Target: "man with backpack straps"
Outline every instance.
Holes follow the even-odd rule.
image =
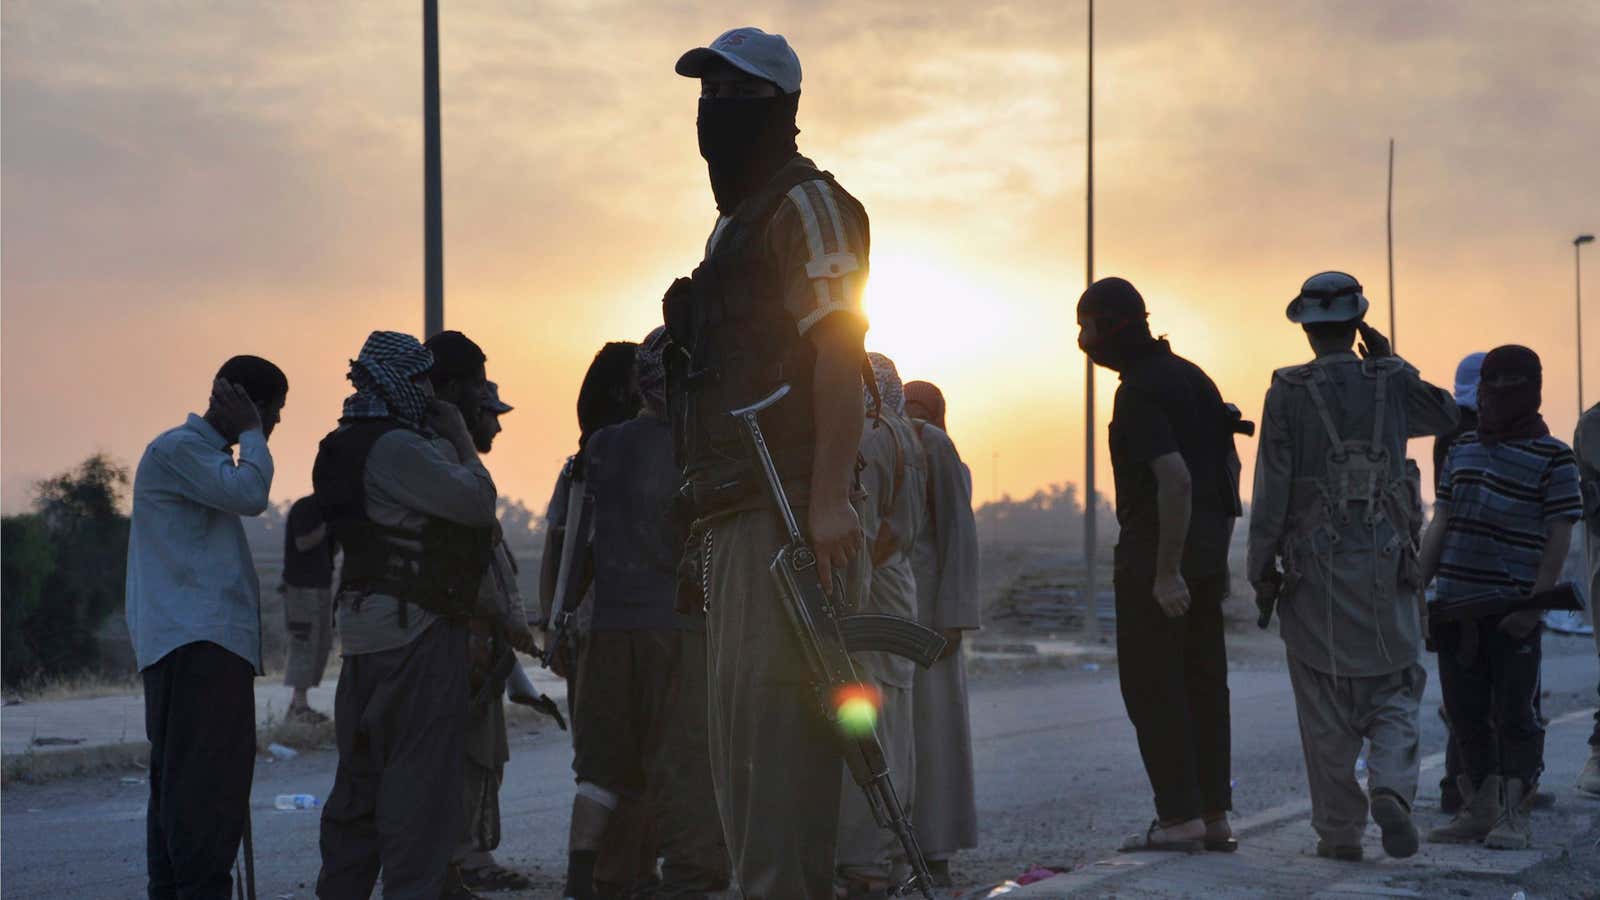
[[[462,777],[468,704],[468,637],[465,617],[476,608],[481,579],[489,565],[497,491],[479,457],[460,408],[433,397],[435,354],[407,334],[374,331],[348,373],[357,391],[346,400],[339,427],[322,441],[312,475],[316,497],[345,555],[337,603],[344,658],[334,707],[339,759],[335,782],[322,816],[322,865],[316,893],[325,900],[369,897],[381,870],[388,900],[427,900],[473,896],[446,875],[463,826]],[[482,373],[481,351],[457,353],[451,362]],[[471,383],[474,371],[449,375]]]
[[[1450,393],[1424,381],[1413,367],[1392,354],[1387,339],[1362,321],[1369,305],[1357,280],[1342,272],[1323,272],[1308,279],[1287,310],[1288,319],[1302,326],[1317,357],[1309,363],[1276,371],[1266,396],[1255,478],[1247,574],[1264,609],[1276,598],[1295,696],[1321,857],[1360,861],[1370,799],[1355,779],[1355,763],[1366,740],[1371,813],[1382,829],[1385,853],[1399,858],[1415,854],[1420,837],[1410,815],[1419,770],[1419,707],[1427,675],[1418,662],[1421,643],[1418,591],[1422,588],[1416,536],[1421,517],[1418,469],[1406,456],[1406,439],[1448,433],[1459,417]],[[1359,330],[1364,359],[1351,351]]]

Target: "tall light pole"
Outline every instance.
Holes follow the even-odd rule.
[[[1096,568],[1097,546],[1096,509],[1095,363],[1085,355],[1086,381],[1085,442],[1086,448],[1085,477],[1086,481],[1084,531],[1086,568],[1085,585],[1085,635],[1091,641],[1099,641],[1100,633],[1097,612],[1097,577]],[[1086,182],[1086,289],[1094,283],[1094,157],[1093,153],[1094,97],[1093,86],[1094,64],[1094,0],[1088,0],[1087,46],[1088,50],[1087,79]]]
[[[1595,236],[1591,234],[1583,234],[1573,238],[1575,266],[1576,318],[1577,345],[1577,382],[1578,412],[1580,419],[1585,410],[1583,399],[1583,374],[1581,284],[1581,257],[1580,252],[1582,245],[1594,242]]]
[[[425,318],[424,337],[430,337],[444,330],[444,300],[442,226],[442,193],[438,29],[438,0],[423,0],[424,110],[425,144]]]
[[[1391,348],[1397,347],[1395,298],[1394,289],[1393,220],[1392,212],[1393,204],[1395,141],[1391,137],[1389,144],[1386,214],[1386,234],[1389,318],[1389,337]]]

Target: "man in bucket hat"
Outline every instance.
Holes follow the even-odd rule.
[[[1349,861],[1362,859],[1361,839],[1369,810],[1382,829],[1385,853],[1399,858],[1415,854],[1420,838],[1410,816],[1418,775],[1418,711],[1427,675],[1418,663],[1421,640],[1417,594],[1421,585],[1416,539],[1421,519],[1418,468],[1404,456],[1408,438],[1446,433],[1457,423],[1457,408],[1449,393],[1422,380],[1415,369],[1393,354],[1387,339],[1362,320],[1369,306],[1358,280],[1343,272],[1323,272],[1308,279],[1287,309],[1287,317],[1304,329],[1316,357],[1309,363],[1275,371],[1262,415],[1246,571],[1264,611],[1277,604],[1296,702],[1321,856]],[[1368,741],[1368,793],[1355,780],[1355,763]],[[1351,351],[1359,332],[1362,356]]]

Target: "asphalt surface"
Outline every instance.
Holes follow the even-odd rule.
[[[1086,671],[1083,662],[1032,664],[989,661],[979,668],[971,695],[983,846],[956,859],[953,868],[967,893],[1039,865],[1069,867],[1107,858],[1125,834],[1142,829],[1152,814],[1148,786],[1122,705],[1113,664]],[[5,788],[0,804],[0,894],[5,898],[143,897],[145,782],[132,772]],[[1245,818],[1305,800],[1303,767],[1293,703],[1278,643],[1267,635],[1230,634],[1236,817]],[[515,733],[501,801],[506,834],[498,859],[532,874],[540,887],[524,896],[555,896],[565,867],[566,830],[573,791],[570,744],[551,727],[531,733],[525,725]],[[318,865],[316,812],[279,812],[272,807],[277,793],[310,793],[325,797],[331,784],[334,754],[308,752],[289,762],[258,762],[252,804],[260,898],[310,898]],[[1556,718],[1594,707],[1597,666],[1591,639],[1548,636],[1544,674],[1546,716]],[[1565,850],[1543,869],[1547,896],[1596,896],[1582,853],[1595,853],[1590,835],[1555,835]],[[1423,724],[1425,756],[1443,750],[1443,729],[1433,710],[1438,701],[1438,682],[1431,672]],[[1512,895],[1491,878],[1479,876],[1464,895]],[[1306,846],[1315,839],[1301,815]],[[1588,732],[1570,723],[1562,735]],[[1568,783],[1552,786],[1569,798]]]

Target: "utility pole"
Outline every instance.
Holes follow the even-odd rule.
[[[1583,376],[1581,284],[1581,259],[1580,252],[1582,245],[1595,241],[1595,236],[1591,234],[1583,234],[1574,238],[1576,312],[1577,354],[1577,383],[1578,413],[1580,420],[1585,410],[1583,395]]]
[[[1392,349],[1397,346],[1396,329],[1396,314],[1394,284],[1393,223],[1393,197],[1395,142],[1392,137],[1389,142],[1388,181],[1386,212],[1386,229],[1388,272],[1389,337]]]
[[[1086,386],[1085,439],[1086,452],[1085,471],[1086,484],[1084,530],[1086,570],[1085,579],[1085,637],[1092,642],[1099,642],[1100,634],[1097,612],[1097,577],[1096,568],[1097,546],[1096,509],[1095,363],[1085,355]],[[1087,46],[1088,50],[1087,77],[1086,181],[1086,289],[1094,283],[1094,157],[1093,153],[1094,125],[1094,0],[1088,0]]]
[[[423,0],[424,110],[425,142],[425,318],[424,337],[430,337],[444,330],[444,299],[442,225],[442,195],[438,23],[438,0]]]

